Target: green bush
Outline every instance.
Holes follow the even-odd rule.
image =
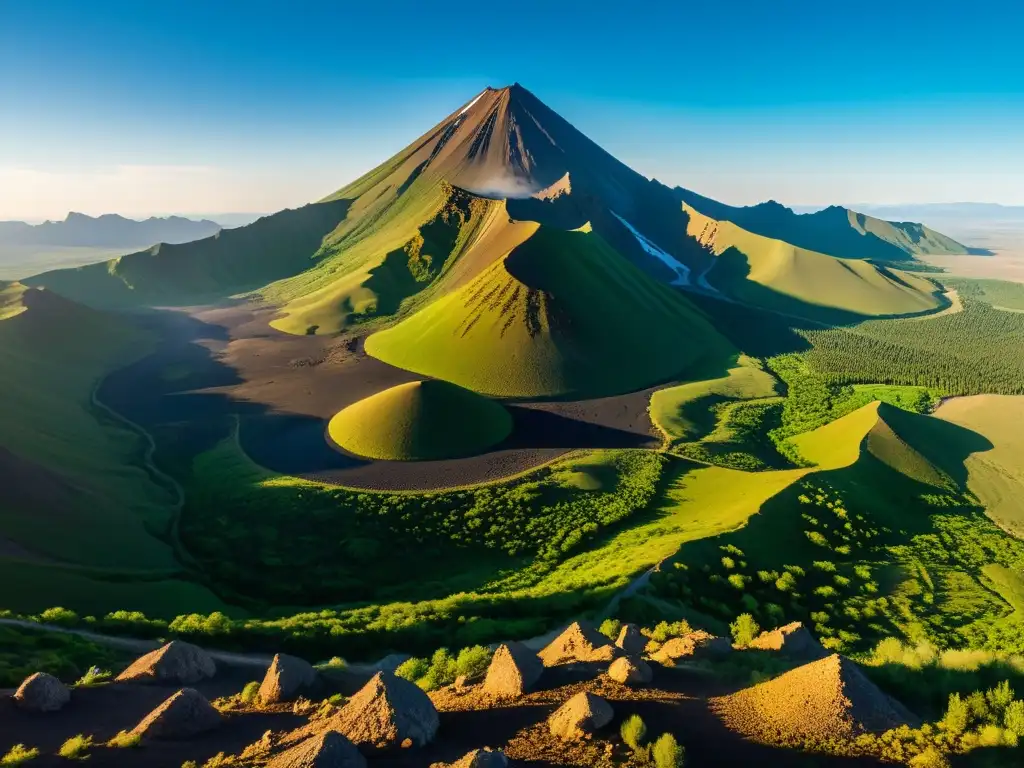
[[[678,743],[672,734],[664,733],[657,739],[652,748],[652,759],[656,768],[681,768],[684,764],[684,749]]]
[[[949,760],[943,753],[933,746],[929,746],[919,754],[911,759],[908,764],[910,768],[949,768],[950,764]]]
[[[39,750],[36,748],[28,748],[21,744],[15,744],[0,760],[0,766],[17,766],[39,757]]]
[[[69,759],[84,760],[88,758],[87,751],[93,744],[93,737],[80,734],[66,740],[59,749],[58,756]]]
[[[622,627],[622,622],[617,619],[609,618],[603,621],[599,628],[599,632],[613,641],[617,639]]]
[[[620,734],[623,741],[635,752],[640,751],[643,745],[647,729],[645,724],[641,717],[634,714],[625,719],[620,727]]]
[[[106,746],[112,748],[131,748],[139,746],[141,742],[141,734],[133,733],[126,731],[121,731],[106,743]]]
[[[729,626],[735,643],[741,646],[747,646],[760,632],[760,628],[753,616],[747,612],[739,615],[734,622]]]
[[[249,681],[243,688],[239,696],[240,700],[243,704],[250,705],[256,702],[261,684],[259,681]]]
[[[464,648],[459,652],[455,666],[456,676],[464,676],[469,679],[482,675],[486,672],[491,660],[492,652],[487,647],[478,645]]]
[[[395,671],[396,675],[411,682],[415,682],[424,677],[429,669],[430,665],[426,659],[413,657],[407,660],[397,667]]]
[[[89,668],[85,674],[75,683],[75,687],[91,687],[106,682],[112,678],[112,672],[94,666]]]
[[[951,693],[946,712],[943,718],[940,722],[940,727],[952,735],[957,736],[962,734],[967,730],[970,720],[970,709],[967,703],[961,697],[959,693]]]

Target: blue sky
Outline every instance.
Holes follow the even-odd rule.
[[[1020,2],[802,2],[462,2],[261,2],[0,0],[0,219],[60,217],[69,210],[134,214],[274,210],[322,197],[389,156],[486,86],[520,82],[616,156],[646,175],[740,204],[774,198],[790,204],[845,202],[890,203],[969,200],[1024,204],[1024,65],[1019,58],[1024,15]]]

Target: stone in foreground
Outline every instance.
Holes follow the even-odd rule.
[[[608,638],[589,625],[579,622],[574,622],[569,627],[538,654],[545,668],[569,663],[610,661],[621,654],[621,650],[615,647]]]
[[[648,684],[653,680],[653,673],[651,668],[644,660],[627,657],[621,657],[612,663],[608,670],[608,674],[611,679],[622,684],[636,686]]]
[[[523,644],[516,642],[510,642],[500,646],[495,653],[488,668],[483,686],[484,692],[497,698],[510,699],[520,697],[531,691],[544,671],[544,666],[536,654]]]
[[[604,699],[588,692],[582,692],[566,701],[548,720],[549,731],[555,736],[564,740],[579,740],[590,736],[613,720],[613,711],[611,705]]]
[[[684,636],[668,640],[651,658],[664,664],[670,664],[680,660],[697,660],[721,658],[729,654],[732,650],[732,645],[728,639],[721,637],[714,636],[702,630],[697,630]]]
[[[355,745],[338,731],[329,730],[312,736],[270,760],[265,768],[366,768],[366,760]]]
[[[439,725],[438,713],[429,697],[418,686],[389,672],[378,673],[346,703],[344,707],[327,722],[328,727],[339,731],[364,751],[383,750],[400,747],[407,741],[413,746],[422,747],[433,740]]]
[[[71,695],[69,689],[54,676],[40,672],[32,675],[24,680],[17,690],[13,697],[15,704],[22,710],[41,713],[59,711],[70,701]]]
[[[646,637],[642,635],[637,625],[631,623],[627,623],[622,626],[616,641],[615,645],[627,654],[632,655],[640,655],[645,651],[648,641]]]
[[[810,661],[823,658],[829,655],[826,651],[801,622],[794,622],[770,631],[761,632],[747,647],[754,649],[777,652],[784,656],[796,660]]]
[[[314,667],[302,659],[284,654],[276,654],[264,678],[258,691],[258,699],[263,704],[274,704],[292,700],[299,694],[315,686],[318,679],[318,673]]]
[[[174,640],[164,646],[141,657],[134,662],[116,678],[116,682],[170,682],[187,685],[191,685],[216,674],[216,665],[208,653],[199,647],[182,641]]]
[[[471,751],[454,763],[433,763],[430,768],[507,768],[508,760],[502,751],[487,747]]]
[[[194,737],[212,730],[220,725],[222,717],[203,695],[191,688],[184,688],[173,695],[144,718],[131,732],[147,739],[185,739]]]

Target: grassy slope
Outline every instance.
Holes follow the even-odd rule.
[[[391,364],[496,396],[554,396],[568,394],[610,394],[638,389],[679,375],[699,361],[726,352],[724,341],[684,297],[639,271],[594,233],[557,231],[541,227],[532,237],[460,289],[441,298],[394,327],[371,336],[366,343],[366,352]]]
[[[755,305],[817,319],[842,319],[843,314],[854,316],[875,316],[923,312],[939,307],[935,285],[921,277],[876,266],[866,261],[843,260],[749,232],[728,221],[716,221],[683,204],[690,217],[687,232],[719,259],[707,276],[709,283],[730,296]]]
[[[4,534],[34,551],[73,562],[100,566],[116,564],[123,568],[162,569],[175,567],[169,548],[151,536],[145,526],[163,530],[170,520],[173,496],[169,490],[155,484],[136,462],[141,449],[136,435],[99,417],[90,400],[95,385],[105,373],[146,353],[150,339],[118,319],[33,290],[27,310],[0,322],[0,394],[5,404],[5,415],[0,424],[0,443],[23,459],[46,468],[68,483],[76,498],[76,509],[61,511],[58,526],[51,512],[6,509],[2,517]],[[82,534],[92,528],[94,532],[84,543]]]
[[[88,266],[42,273],[25,281],[29,285],[48,288],[77,301],[99,307],[128,307],[196,304],[220,300],[236,294],[257,289],[271,282],[311,268],[325,238],[345,218],[348,202],[340,201],[311,205],[266,216],[247,226],[223,231],[214,236],[190,243],[175,245],[161,244],[147,250]]]
[[[952,288],[956,289],[963,297],[980,301],[997,308],[1019,311],[1024,311],[1024,285],[1014,282],[990,279],[944,278],[943,282]]]
[[[33,558],[26,562],[19,553],[0,559],[0,582],[21,585],[8,591],[3,607],[31,612],[60,603],[73,603],[83,612],[100,614],[121,609],[143,610],[152,615],[173,616],[185,611],[223,609],[223,604],[205,588],[176,578],[181,570],[169,546],[152,534],[166,531],[173,513],[175,494],[153,480],[140,465],[144,447],[137,433],[114,421],[92,405],[92,393],[99,379],[113,368],[124,365],[146,352],[151,339],[120,319],[33,290],[25,294],[20,313],[12,314],[11,291],[0,291],[7,297],[7,318],[0,321],[0,397],[6,405],[0,424],[0,448],[14,453],[0,456],[0,466],[17,474],[4,490],[4,503],[0,504],[0,537],[17,544]]]
[[[428,380],[396,386],[351,405],[331,419],[327,430],[331,439],[346,450],[357,455],[390,460],[418,460],[460,457],[478,453],[504,439],[511,432],[512,418],[501,405],[444,381]]]
[[[987,445],[983,442],[968,446],[972,452],[965,461],[967,486],[985,507],[990,517],[1003,528],[1020,537],[1024,537],[1024,398],[1017,396],[981,395],[947,401],[936,412],[935,416],[984,436]],[[943,444],[944,449],[955,454],[964,450],[963,446]]]
[[[692,440],[702,437],[713,429],[715,420],[710,408],[717,403],[726,400],[745,400],[772,397],[778,394],[776,378],[763,370],[756,361],[741,354],[736,365],[728,370],[726,376],[720,378],[691,382],[657,391],[651,396],[650,413],[653,423],[671,440]]]

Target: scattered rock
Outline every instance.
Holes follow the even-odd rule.
[[[748,647],[755,649],[780,652],[784,656],[796,660],[805,660],[809,661],[823,658],[828,655],[826,651],[801,622],[794,622],[773,630],[763,632],[750,643]]]
[[[548,726],[551,733],[564,740],[576,740],[587,737],[606,725],[613,719],[613,711],[611,705],[602,698],[585,691],[574,696],[567,701],[554,713],[548,718]]]
[[[366,768],[366,760],[355,745],[338,731],[330,730],[314,735],[275,757],[267,763],[266,768]]]
[[[731,642],[726,638],[714,636],[702,630],[697,630],[681,637],[671,639],[665,642],[651,658],[664,664],[670,664],[681,659],[691,659],[695,660],[720,658],[729,654],[732,650]]]
[[[836,653],[823,659],[800,666],[776,678],[728,696],[712,700],[712,706],[729,727],[751,738],[772,743],[820,743],[837,739],[851,739],[866,732],[878,734],[904,724],[916,725],[916,719],[900,704],[889,697],[865,676],[856,663]]]
[[[453,763],[433,763],[430,768],[507,768],[508,760],[502,751],[486,747],[472,751]]]
[[[436,733],[439,723],[437,711],[427,694],[414,684],[389,672],[382,671],[377,673],[368,683],[353,696],[337,714],[325,721],[328,728],[339,731],[362,749],[381,750],[400,746],[407,738],[413,746],[421,747],[430,742]]]
[[[615,645],[627,654],[634,655],[640,655],[645,651],[648,641],[646,637],[642,635],[637,625],[631,623],[627,623],[622,626]]]
[[[611,661],[622,651],[614,646],[608,638],[589,625],[574,621],[569,627],[538,654],[544,666],[547,667],[576,662],[590,662]]]
[[[71,696],[69,689],[55,677],[49,674],[40,672],[32,675],[24,680],[13,696],[16,705],[23,710],[33,712],[54,712],[59,710],[69,703]]]
[[[312,688],[318,680],[318,673],[308,662],[293,656],[282,654],[276,654],[261,684],[258,694],[259,701],[264,704],[274,704],[294,699],[298,694]]]
[[[213,660],[203,649],[188,643],[175,640],[156,650],[141,657],[134,662],[115,679],[119,682],[172,682],[189,685],[214,676],[216,672],[216,666]]]
[[[611,679],[627,685],[644,685],[650,683],[653,678],[653,673],[651,667],[639,658],[621,657],[613,662],[608,669],[608,674]]]
[[[181,739],[190,738],[214,729],[221,723],[222,717],[203,695],[191,688],[184,688],[171,696],[142,720],[131,732],[144,738],[159,739]]]
[[[531,690],[543,673],[544,666],[536,654],[524,645],[517,642],[510,642],[499,647],[493,656],[487,671],[483,686],[484,692],[498,698],[518,698]]]

